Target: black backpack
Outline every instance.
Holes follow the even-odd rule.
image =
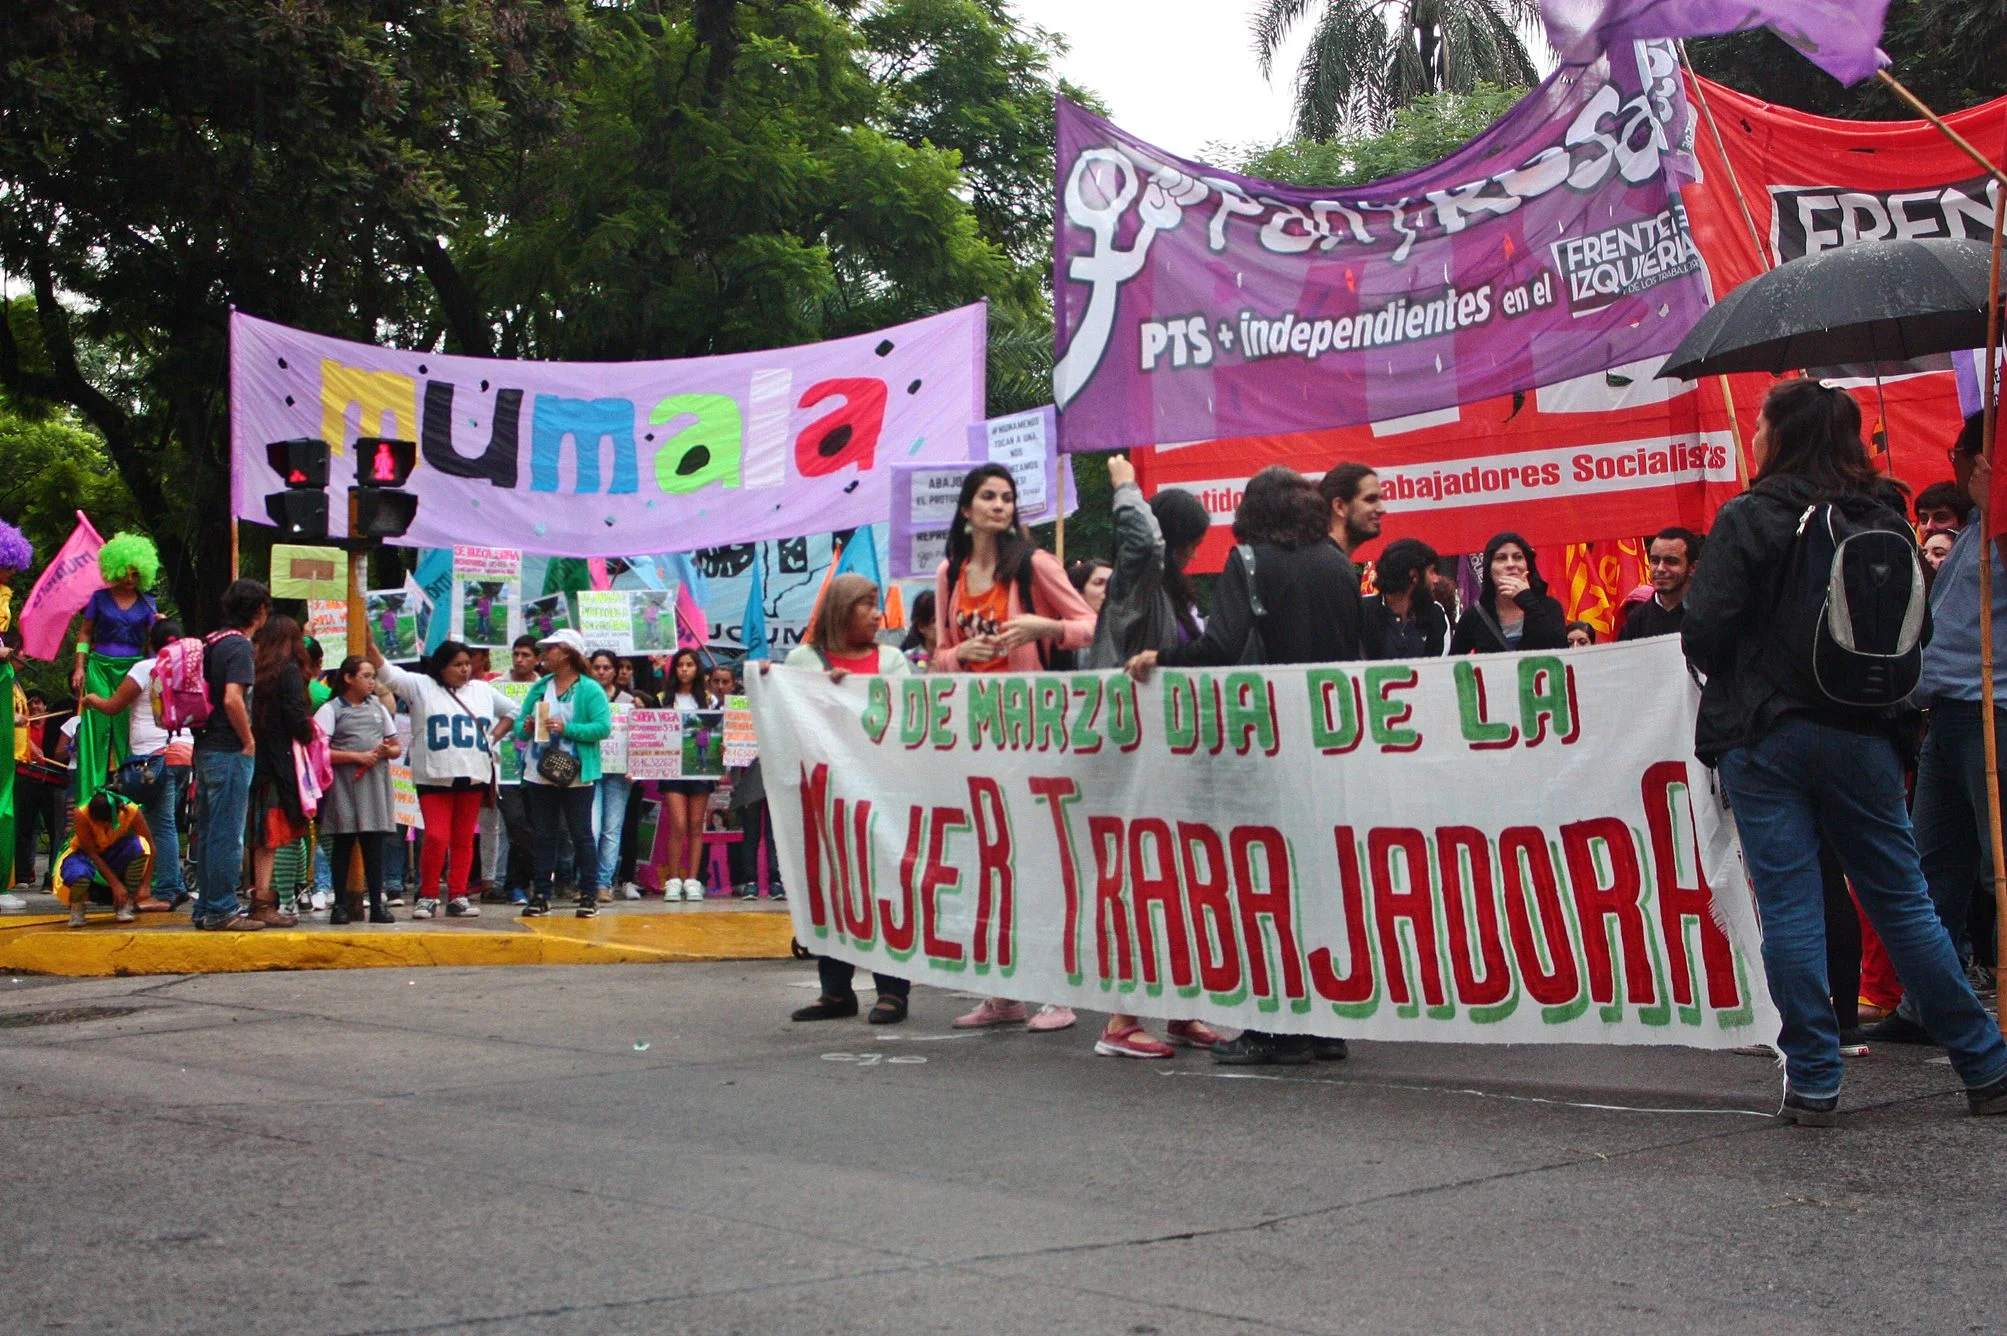
[[[1853,712],[1877,712],[1902,703],[1918,684],[1927,620],[1925,582],[1915,541],[1904,517],[1872,498],[1852,497],[1806,506],[1783,560],[1770,633],[1770,655],[1781,685],[1788,685],[1800,699]]]

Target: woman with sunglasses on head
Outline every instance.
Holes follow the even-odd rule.
[[[936,649],[929,672],[1034,672],[1046,667],[1053,652],[1085,649],[1094,637],[1095,617],[1056,558],[1038,548],[1018,518],[1015,482],[1002,465],[986,464],[971,470],[964,479],[949,532],[948,555],[936,574]],[[1027,1020],[1024,1003],[994,996],[953,1023],[960,1028],[981,1028]],[[1061,1030],[1077,1022],[1071,1008],[1047,1005],[1029,1023],[1035,1031]]]

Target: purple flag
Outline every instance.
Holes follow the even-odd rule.
[[[1709,304],[1699,257],[1688,234],[1677,186],[1691,175],[1691,120],[1674,48],[1664,42],[1628,44],[1591,64],[1553,75],[1495,125],[1444,161],[1402,177],[1337,191],[1258,181],[1172,156],[1061,100],[1055,235],[1056,403],[1066,452],[1292,432],[1404,417],[1540,387],[1671,351]]]
[[[1872,76],[1889,61],[1878,45],[1889,0],[1542,0],[1541,8],[1549,37],[1566,64],[1591,61],[1599,51],[1630,39],[1672,38],[1720,35],[1765,26],[1843,83],[1850,86]]]

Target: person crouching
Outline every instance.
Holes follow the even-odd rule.
[[[135,903],[152,881],[155,842],[139,806],[110,790],[100,790],[76,814],[72,834],[59,865],[59,876],[70,907],[69,926],[84,927],[90,888],[94,879],[102,879],[111,891],[117,922],[132,922],[136,917]]]

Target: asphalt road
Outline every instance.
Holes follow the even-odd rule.
[[[1095,1058],[1090,1033],[954,1035],[960,997],[919,989],[912,1022],[886,1032],[853,1020],[794,1027],[784,1013],[814,997],[812,969],[779,963],[274,974],[96,981],[0,980],[1,1331],[160,1332],[1195,1333],[1385,1331],[1996,1331],[2006,1282],[1998,1216],[2007,1195],[2007,1119],[1973,1120],[1934,1052],[1888,1049],[1851,1063],[1845,1125],[1829,1132],[1776,1125],[1777,1073],[1763,1058],[1669,1050],[1355,1045],[1351,1062],[1235,1080],[1197,1054],[1160,1064]]]

